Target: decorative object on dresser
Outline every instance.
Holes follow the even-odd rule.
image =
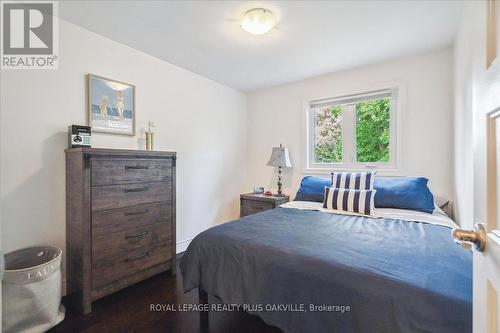
[[[257,186],[259,187],[254,187],[254,193],[256,194],[260,194],[264,193],[264,187],[263,187]]]
[[[66,225],[68,294],[78,309],[84,313],[91,313],[91,303],[109,294],[161,272],[169,270],[175,275],[176,225],[176,152],[166,152],[84,148],[66,149]]]
[[[293,167],[290,160],[289,153],[288,149],[280,144],[280,147],[273,147],[271,156],[267,164],[269,166],[278,167],[278,191],[276,196],[285,196],[282,192],[282,167]]]
[[[263,194],[247,193],[240,195],[240,217],[242,217],[264,211],[276,208],[285,203],[289,201],[290,196],[286,195],[279,196],[275,195],[270,196]]]
[[[77,125],[70,125],[68,128],[68,148],[87,147],[91,147],[91,129],[89,126]]]
[[[153,136],[152,127],[154,127],[154,124],[150,121],[148,121],[148,128],[145,132],[146,138],[146,149],[147,151],[151,151],[154,149],[153,146]]]

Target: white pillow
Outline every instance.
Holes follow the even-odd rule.
[[[332,172],[332,187],[335,188],[349,189],[364,190],[373,190],[374,184],[375,175],[376,171],[371,171],[367,172]]]
[[[323,206],[325,208],[336,211],[354,213],[369,216],[374,216],[374,199],[376,190],[364,190],[346,189],[330,187],[325,187]]]

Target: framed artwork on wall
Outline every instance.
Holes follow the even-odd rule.
[[[88,86],[88,123],[91,127],[93,132],[99,132],[135,136],[135,86],[130,84],[106,78],[91,74],[87,74]]]

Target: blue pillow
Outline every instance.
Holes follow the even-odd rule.
[[[427,185],[428,183],[428,179],[421,177],[398,177],[396,178],[375,178],[374,187],[377,191],[375,195],[374,202],[376,208],[391,208],[413,210],[432,214],[435,208],[433,196]]]
[[[297,201],[323,202],[325,187],[331,187],[332,183],[331,178],[323,178],[311,176],[305,176],[302,180],[299,190],[298,190],[294,200]]]

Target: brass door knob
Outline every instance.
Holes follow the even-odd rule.
[[[485,247],[486,243],[486,233],[485,228],[483,224],[476,223],[474,226],[474,230],[453,229],[452,234],[453,238],[459,242],[463,246],[466,248],[470,248],[470,244],[474,244],[476,249],[479,251],[483,251]]]

